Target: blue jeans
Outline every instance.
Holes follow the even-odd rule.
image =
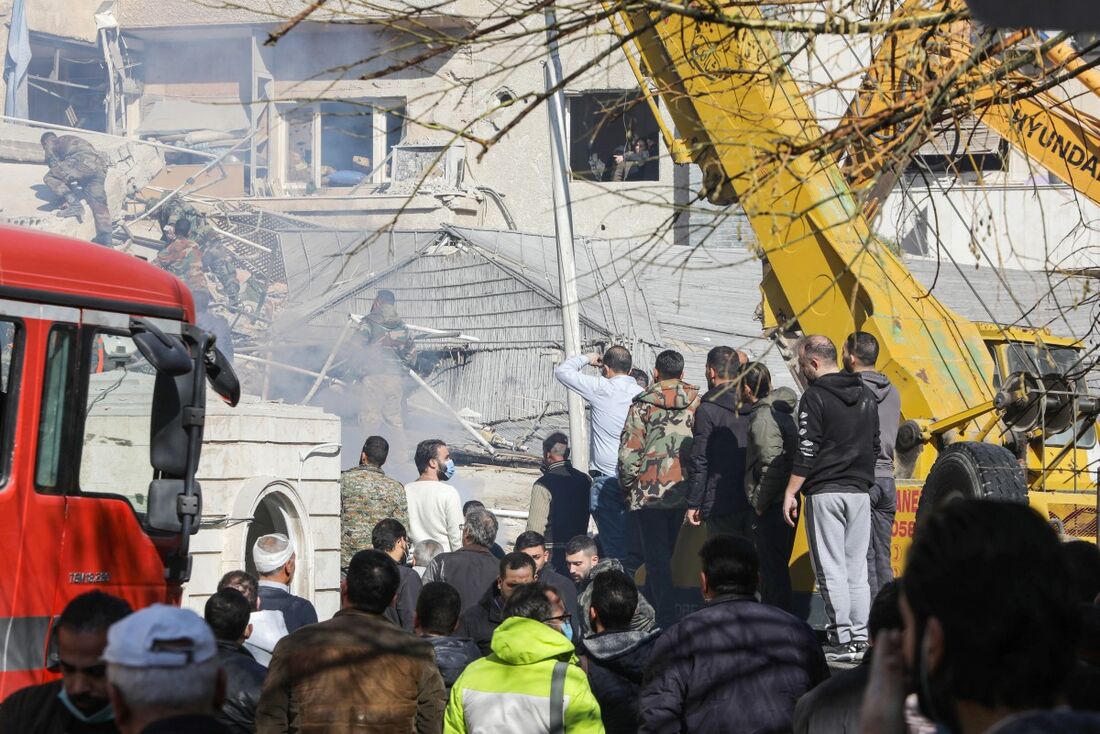
[[[604,475],[594,479],[591,488],[590,511],[598,529],[601,548],[601,557],[624,559],[626,552],[626,502],[616,476]]]

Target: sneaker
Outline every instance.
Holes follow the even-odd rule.
[[[862,662],[869,649],[869,644],[865,639],[860,641],[854,641],[848,644],[848,647],[851,652],[852,657],[851,658],[852,662]]]
[[[826,661],[831,663],[844,662],[852,662],[853,651],[850,643],[842,644],[829,644],[822,646]]]

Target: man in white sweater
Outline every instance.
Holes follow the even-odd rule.
[[[408,532],[413,543],[431,539],[440,543],[446,553],[462,547],[462,530],[463,520],[462,505],[457,490],[446,482],[454,476],[455,466],[447,446],[442,440],[430,439],[418,443],[414,459],[419,474],[419,479],[406,485],[405,489],[410,522]]]

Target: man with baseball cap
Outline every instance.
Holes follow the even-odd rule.
[[[312,603],[306,599],[291,594],[289,586],[296,572],[296,550],[293,541],[283,534],[275,533],[262,536],[256,540],[252,550],[253,560],[259,575],[259,593],[262,609],[282,612],[287,630],[291,633],[304,626],[318,622],[317,613]]]
[[[121,734],[228,734],[228,730],[215,719],[224,702],[225,678],[217,659],[217,645],[212,632],[203,619],[193,611],[157,604],[130,615],[110,627],[103,657],[107,664],[108,692],[118,728]]]

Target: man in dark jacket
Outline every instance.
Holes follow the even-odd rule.
[[[638,593],[634,583],[624,572],[612,570],[599,575],[593,580],[589,622],[595,633],[583,640],[586,653],[582,663],[588,674],[590,686],[600,706],[605,729],[608,734],[635,734],[641,721],[638,705],[639,690],[655,644],[660,631],[632,631],[630,626],[638,601]]]
[[[682,380],[684,365],[683,355],[673,350],[665,350],[656,357],[654,373],[654,384],[633,399],[622,434],[619,455],[619,481],[628,498],[629,511],[627,521],[644,540],[642,547],[649,592],[656,610],[658,625],[665,626],[675,620],[674,588],[671,561],[687,506],[687,461],[691,448],[694,415],[700,401],[698,389]]]
[[[481,657],[481,651],[470,638],[454,636],[459,622],[461,601],[457,591],[446,582],[431,582],[422,589],[416,608],[416,634],[431,643],[435,652],[436,663],[448,691],[469,663]]]
[[[204,618],[214,634],[218,649],[217,656],[226,678],[225,700],[218,720],[232,732],[251,734],[255,729],[255,713],[267,671],[244,649],[243,644],[250,633],[250,604],[244,595],[232,588],[225,588],[213,595],[207,601],[204,610]]]
[[[431,645],[399,628],[383,616],[384,609],[393,602],[400,580],[396,565],[387,555],[375,550],[362,550],[352,558],[344,585],[345,606],[331,620],[302,628],[282,640],[275,649],[257,712],[257,734],[284,734],[289,731],[347,731],[352,721],[360,731],[409,732],[439,734],[447,696]]]
[[[576,639],[582,642],[592,631],[589,623],[593,581],[600,575],[613,570],[624,573],[624,566],[615,558],[600,558],[596,541],[589,536],[581,535],[570,540],[567,549],[567,558],[570,568],[570,576],[578,586],[577,612],[574,618],[576,626]],[[630,630],[647,632],[656,628],[655,611],[643,595],[639,595],[637,606],[630,624]]]
[[[709,390],[703,396],[695,416],[689,475],[689,487],[687,521],[695,526],[706,521],[709,534],[736,534],[751,538],[753,511],[746,498],[744,482],[748,424],[748,414],[739,401],[738,375],[741,369],[743,355],[730,347],[720,346],[710,350],[707,357],[706,374]]]
[[[694,734],[743,734],[790,731],[795,704],[802,695],[829,676],[827,665],[811,628],[799,618],[755,600],[758,574],[757,556],[750,540],[737,536],[718,536],[708,539],[700,551],[702,562],[702,591],[707,604],[664,632],[653,650],[640,695],[643,722],[639,731],[648,733],[687,732]]]
[[[797,496],[800,491],[805,498],[806,525],[810,554],[828,619],[826,657],[830,661],[861,661],[867,647],[866,627],[870,604],[867,576],[867,552],[870,530],[869,490],[874,481],[875,462],[879,452],[877,400],[857,375],[839,370],[835,345],[825,336],[808,336],[798,345],[799,368],[809,385],[798,406],[799,449],[785,494],[783,511],[786,522],[794,528],[799,513]]]
[[[477,603],[462,612],[455,634],[460,637],[470,638],[475,642],[483,657],[490,654],[493,633],[503,620],[504,605],[517,587],[534,582],[536,573],[535,562],[526,553],[514,552],[506,555],[499,563],[499,576],[494,584],[490,585]]]
[[[536,565],[536,580],[554,588],[558,593],[566,609],[571,613],[575,610],[577,602],[577,590],[576,585],[571,578],[559,574],[549,563],[549,554],[546,547],[546,541],[542,535],[533,531],[526,531],[518,536],[514,545],[515,551],[525,553],[530,556]]]
[[[464,610],[477,604],[498,577],[498,559],[490,552],[498,530],[498,519],[490,512],[482,508],[475,508],[466,513],[463,531],[463,546],[457,550],[436,556],[429,564],[423,576],[423,582],[442,581],[449,583],[459,592]]]
[[[592,480],[588,475],[575,469],[569,461],[569,440],[563,432],[553,432],[543,442],[543,475],[532,486],[528,520],[526,530],[540,534],[544,537],[546,548],[551,554],[550,563],[559,574],[568,575],[565,549],[569,539],[587,531]]]
[[[386,609],[384,616],[407,631],[413,631],[418,598],[423,585],[420,575],[407,564],[410,544],[405,527],[395,519],[387,518],[376,524],[372,531],[372,547],[387,554],[396,563],[401,578],[394,604]]]
[[[114,734],[118,732],[108,694],[108,684],[102,654],[107,642],[108,627],[131,613],[131,608],[125,600],[97,591],[79,595],[67,604],[54,626],[58,648],[56,661],[50,668],[60,672],[62,679],[24,688],[15,692],[0,704],[0,732],[33,732],[37,734]]]
[[[885,375],[875,370],[880,345],[874,336],[866,332],[855,332],[848,337],[843,348],[843,361],[847,370],[857,374],[874,395],[877,403],[879,423],[879,449],[875,464],[874,481],[869,493],[870,500],[871,530],[868,551],[868,575],[871,598],[875,598],[880,588],[894,578],[891,563],[891,541],[896,508],[896,489],[894,471],[894,450],[900,419],[900,393]]]
[[[762,601],[792,612],[792,594],[789,566],[796,530],[784,521],[782,508],[785,490],[788,483],[798,442],[797,431],[793,418],[797,397],[792,389],[784,387],[772,391],[770,372],[764,364],[757,362],[748,366],[742,376],[741,395],[743,404],[749,407],[750,418],[745,476],[746,494],[755,514],[752,536],[760,558]]]
[[[259,575],[258,593],[263,610],[282,612],[288,633],[292,633],[301,627],[318,622],[316,610],[311,602],[290,592],[290,585],[297,570],[295,545],[285,534],[275,533],[259,537],[252,548],[253,560]]]

